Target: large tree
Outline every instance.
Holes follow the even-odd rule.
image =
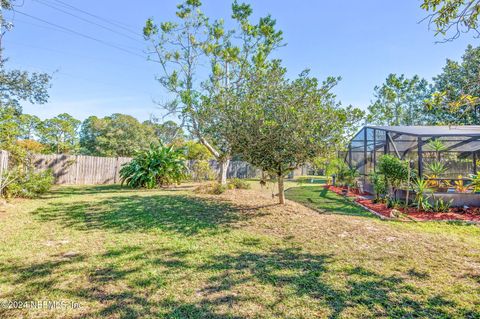
[[[145,125],[141,123],[135,118],[129,115],[116,113],[103,118],[92,116],[86,119],[83,123],[80,132],[80,144],[82,153],[90,155],[103,156],[123,156],[127,157],[132,156],[138,151],[144,150],[148,149],[151,143],[158,144],[153,127],[149,125]]]
[[[81,122],[70,115],[66,113],[62,113],[53,118],[44,120],[41,124],[39,129],[40,141],[49,147],[51,151],[58,154],[63,153],[75,153],[78,149],[78,136],[77,132]]]
[[[285,202],[284,193],[284,177],[294,169],[312,160],[317,156],[331,151],[343,137],[346,117],[331,90],[338,82],[338,78],[329,78],[321,84],[317,79],[309,76],[308,70],[304,72],[294,81],[287,80],[285,76],[286,70],[280,66],[279,61],[274,61],[264,70],[257,70],[250,75],[250,80],[245,83],[242,94],[235,96],[235,103],[223,104],[226,126],[224,132],[233,148],[243,159],[275,176],[278,182],[278,194],[281,205]]]
[[[219,119],[216,112],[211,110],[218,107],[209,101],[218,100],[219,95],[228,96],[228,91],[245,80],[246,69],[261,68],[271,52],[281,44],[281,32],[275,30],[275,21],[268,16],[260,19],[258,23],[252,24],[249,19],[253,11],[249,5],[234,2],[232,6],[232,19],[236,28],[232,30],[225,29],[223,20],[210,21],[201,11],[201,2],[197,0],[188,0],[177,6],[177,22],[164,22],[156,25],[152,19],[147,20],[144,30],[145,37],[151,41],[153,60],[160,64],[162,72],[158,80],[166,90],[174,96],[174,100],[165,106],[170,112],[179,114],[182,121],[193,137],[197,138],[221,164],[219,179],[220,183],[226,183],[226,173],[232,150],[227,139],[216,131],[209,130],[207,126]],[[228,99],[224,97],[223,102],[228,104]]]
[[[427,123],[429,120],[425,113],[425,100],[429,98],[431,93],[431,88],[427,81],[416,76],[408,78],[403,75],[390,74],[382,85],[374,87],[374,95],[375,99],[368,109],[369,113],[366,121],[373,124],[388,125],[421,125]]]
[[[435,35],[442,35],[445,41],[450,41],[456,39],[463,33],[473,31],[476,37],[480,36],[480,33],[478,27],[478,18],[480,11],[480,0],[423,0],[421,7],[430,14],[424,19],[429,21],[429,27],[433,26],[436,32]]]
[[[437,124],[451,124],[480,125],[480,115],[478,110],[480,94],[480,47],[468,46],[460,62],[448,59],[441,73],[433,79],[435,91],[427,104],[429,111],[436,120]]]

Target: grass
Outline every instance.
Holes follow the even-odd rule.
[[[169,190],[135,191],[114,186],[58,188],[44,199],[16,201],[0,212],[0,301],[19,301],[38,300],[76,302],[80,307],[25,309],[0,308],[0,317],[9,318],[269,318],[480,318],[480,228],[476,226],[455,225],[435,223],[408,223],[386,222],[370,216],[336,195],[322,192],[319,187],[309,186],[288,190],[288,196],[327,212],[323,215],[294,205],[285,206],[267,205],[263,208],[246,207],[246,202],[257,190],[239,191],[232,196],[237,202],[227,202],[221,197],[193,195],[188,187]]]
[[[330,214],[336,214],[356,216],[365,216],[372,217],[373,215],[369,212],[354,204],[347,198],[339,195],[333,192],[328,191],[322,187],[301,186],[291,188],[286,191],[286,198],[290,199],[315,209],[321,213]]]

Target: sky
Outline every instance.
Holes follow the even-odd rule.
[[[93,115],[101,117],[116,113],[125,113],[146,121],[151,115],[160,116],[166,113],[155,102],[165,102],[169,98],[154,77],[160,73],[159,65],[147,60],[145,52],[148,45],[140,35],[146,19],[152,17],[156,22],[173,20],[178,0],[139,0],[135,1],[93,0],[25,0],[13,17],[14,29],[5,36],[2,44],[10,67],[31,71],[46,72],[53,75],[49,101],[42,105],[23,104],[24,113],[36,114],[42,119],[66,112],[81,120]],[[284,34],[286,45],[275,52],[275,57],[282,60],[292,78],[306,68],[311,69],[311,74],[321,79],[331,76],[342,76],[342,81],[334,90],[341,103],[366,109],[373,97],[373,87],[381,84],[391,72],[411,76],[416,74],[429,80],[441,71],[447,58],[459,60],[468,44],[477,45],[479,40],[467,34],[452,42],[440,43],[426,23],[419,23],[427,14],[420,8],[421,0],[335,0],[248,0],[252,6],[255,20],[270,13]],[[203,10],[208,17],[230,19],[231,1],[203,0]]]

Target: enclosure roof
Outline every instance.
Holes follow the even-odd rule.
[[[371,126],[369,125],[365,127],[383,130],[396,133],[412,135],[419,136],[480,136],[480,126],[474,126],[470,125],[462,126],[400,126]]]

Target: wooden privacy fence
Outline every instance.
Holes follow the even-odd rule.
[[[104,157],[76,155],[55,154],[51,155],[37,154],[32,156],[34,165],[37,171],[51,169],[55,178],[55,184],[80,185],[109,184],[114,184],[120,182],[119,172],[123,164],[128,163],[132,159],[127,157]],[[246,162],[240,161],[231,161],[227,170],[227,178],[255,178],[261,176],[261,171],[255,167]],[[4,151],[0,151],[0,176],[5,172],[8,167],[8,152]],[[218,174],[220,170],[219,162],[212,160],[208,162],[212,170]],[[291,177],[305,174],[302,168],[292,173]],[[193,167],[194,161],[190,161],[186,164],[189,168]]]
[[[132,158],[124,157],[103,157],[76,155],[66,155],[62,154],[56,155],[45,155],[39,154],[34,156],[34,165],[37,170],[51,169],[54,175],[56,184],[84,185],[101,184],[112,184],[120,182],[119,172],[123,164],[129,162]],[[227,171],[227,178],[254,178],[259,176],[261,172],[250,164],[240,161],[231,161]],[[218,173],[220,168],[218,162],[213,160],[208,162],[213,171]],[[193,165],[194,161],[190,161],[186,164],[190,169]]]
[[[66,155],[62,154],[54,155],[40,155],[34,155],[34,165],[37,170],[51,169],[54,175],[56,184],[72,184],[80,185],[103,184],[113,184],[120,181],[119,174],[122,164],[129,162],[132,158],[122,157],[102,157],[78,155]]]

